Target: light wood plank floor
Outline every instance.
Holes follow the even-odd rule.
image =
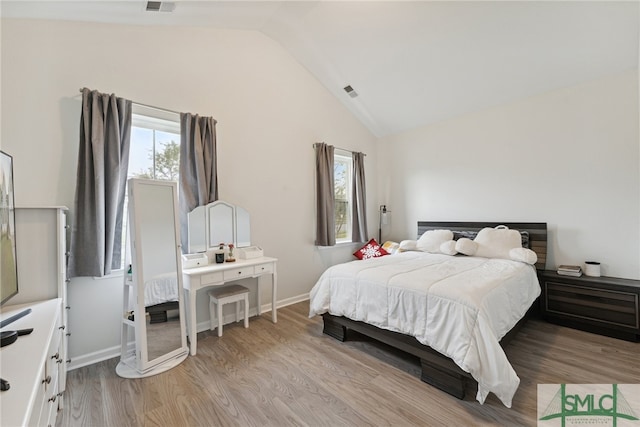
[[[507,348],[507,355],[522,381],[511,409],[506,408],[491,394],[483,406],[475,401],[475,389],[470,386],[465,400],[459,400],[420,381],[418,363],[366,340],[342,343],[322,334],[321,318],[308,319],[308,301],[280,309],[278,324],[271,324],[269,313],[260,318],[251,318],[249,329],[244,329],[241,323],[225,326],[223,338],[207,331],[199,334],[198,354],[168,372],[148,378],[133,380],[120,378],[115,374],[116,358],[69,372],[64,410],[58,414],[57,426],[443,426],[536,426],[537,383],[640,383],[640,345],[558,326],[538,320],[530,320]]]

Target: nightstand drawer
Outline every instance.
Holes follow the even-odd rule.
[[[547,312],[561,314],[567,316],[607,323],[613,325],[623,326],[636,329],[640,327],[638,323],[638,294],[629,292],[597,288],[580,285],[545,281],[545,307]]]
[[[246,277],[252,277],[254,271],[253,267],[245,267],[229,270],[224,271],[224,280],[227,281],[245,278]]]

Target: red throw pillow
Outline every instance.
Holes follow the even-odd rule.
[[[353,255],[357,258],[361,260],[373,258],[382,256],[390,254],[374,239],[371,239],[369,242],[355,252]]]

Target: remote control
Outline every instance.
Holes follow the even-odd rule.
[[[2,328],[19,319],[27,315],[32,312],[32,308],[28,308],[4,320],[0,321],[0,328]]]

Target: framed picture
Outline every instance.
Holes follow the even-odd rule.
[[[0,151],[0,281],[0,304],[4,303],[10,298],[18,293],[18,283],[16,249],[15,220],[14,192],[13,177],[13,160],[11,156],[4,152]]]

